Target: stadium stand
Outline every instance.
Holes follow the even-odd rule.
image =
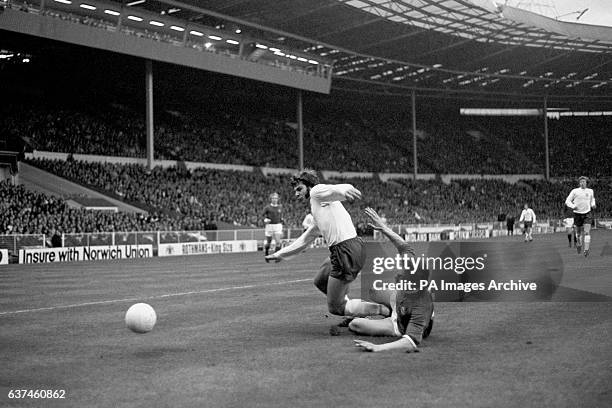
[[[261,172],[227,171],[201,168],[190,171],[178,168],[155,168],[149,172],[144,166],[37,159],[28,162],[55,174],[61,174],[74,181],[98,189],[116,197],[122,197],[134,204],[150,208],[162,217],[170,229],[192,230],[207,229],[217,222],[224,222],[239,227],[263,227],[262,211],[270,191],[277,191],[281,194],[286,225],[295,227],[299,226],[306,211],[305,205],[292,199],[292,193],[285,176],[264,176]],[[566,194],[574,187],[575,181],[553,183],[544,181],[527,180],[512,184],[499,180],[456,180],[447,185],[439,180],[414,180],[397,179],[386,182],[374,179],[327,180],[331,182],[350,182],[364,192],[364,200],[347,205],[361,233],[370,233],[363,210],[366,206],[373,207],[386,216],[390,223],[447,223],[490,222],[495,221],[501,207],[507,214],[518,211],[524,203],[529,203],[542,218],[561,219],[565,211],[563,204]],[[610,187],[604,182],[595,181],[592,186],[597,193],[600,214],[612,214]],[[139,229],[163,224],[143,223],[143,219],[137,218],[137,222],[120,219],[114,230],[124,227]],[[86,226],[80,229],[95,231],[98,226],[86,222]],[[25,201],[37,198],[23,196]]]
[[[105,213],[98,218],[66,207],[67,196],[59,199],[29,193],[18,187],[2,186],[7,195],[3,202],[12,209],[3,220],[2,230],[24,233],[75,232],[160,229],[193,230],[213,229],[219,224],[241,227],[263,227],[262,213],[269,192],[278,191],[282,197],[286,225],[299,226],[307,209],[294,201],[285,176],[262,174],[258,167],[296,168],[298,150],[294,148],[295,126],[290,115],[251,113],[247,110],[207,111],[203,114],[166,110],[156,116],[155,143],[156,159],[256,166],[253,172],[157,167],[150,171],[142,165],[80,162],[71,155],[86,154],[142,159],[146,148],[144,118],[125,105],[113,104],[77,108],[66,103],[55,106],[17,100],[0,108],[0,132],[24,139],[30,150],[70,153],[68,160],[30,160],[32,165],[148,211],[150,216]],[[348,206],[361,233],[370,233],[362,210],[366,206],[374,207],[392,223],[455,223],[493,221],[501,209],[509,214],[528,201],[542,217],[558,219],[564,215],[563,199],[575,184],[527,180],[512,185],[500,180],[455,180],[445,184],[440,178],[432,180],[391,179],[383,183],[375,173],[373,178],[348,180],[366,193],[364,200]],[[439,121],[434,111],[421,112],[418,130],[419,172],[442,174],[514,174],[543,173],[543,146],[539,118],[475,118],[444,112],[445,121]],[[412,169],[412,148],[409,122],[398,110],[360,112],[322,104],[310,107],[313,120],[305,120],[305,162],[310,167],[322,170],[386,173],[410,173]],[[610,117],[549,120],[552,176],[559,177],[586,174],[593,177],[601,214],[610,214],[610,189],[605,180],[612,172],[608,158],[611,150],[606,132]],[[32,222],[19,222],[20,201],[30,203]]]
[[[29,191],[22,186],[15,186],[3,180],[0,184],[0,205],[2,209],[2,217],[0,217],[0,234],[45,234],[50,239],[57,233],[103,232],[110,231],[128,231],[168,229],[176,229],[175,221],[169,218],[161,216],[102,211],[74,209],[69,206],[64,199]]]
[[[441,174],[542,174],[544,169],[544,145],[540,120],[532,119],[466,118],[444,112],[444,122],[432,113],[423,114],[418,136],[419,172]],[[167,110],[156,117],[155,141],[156,159],[163,159],[286,168],[295,168],[298,160],[294,124],[289,117],[252,115],[238,112],[208,112],[204,115]],[[340,171],[407,173],[412,172],[412,140],[406,120],[391,113],[377,112],[364,115],[357,113],[344,113],[319,107],[312,115],[318,119],[305,122],[304,141],[305,164],[313,168]],[[25,107],[16,104],[3,108],[0,129],[24,138],[34,150],[130,157],[144,157],[146,148],[144,118],[121,105],[108,106],[87,112],[66,108],[52,108],[31,104]],[[550,121],[551,176],[558,177],[588,174],[596,177],[612,174],[608,157],[612,148],[605,132],[611,119],[607,117],[595,118],[565,118]]]

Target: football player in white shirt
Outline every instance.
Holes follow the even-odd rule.
[[[584,255],[586,258],[589,254],[590,240],[591,242],[590,232],[592,217],[591,210],[596,208],[594,194],[593,190],[587,187],[588,178],[582,175],[579,179],[579,187],[572,190],[565,201],[565,205],[573,210],[574,218],[574,226],[576,230],[577,240],[576,248],[579,255],[584,245]]]
[[[314,219],[312,215],[313,214],[308,213],[305,217],[302,223],[303,229],[305,231],[313,225],[314,225]]]
[[[573,238],[574,246],[576,246],[576,234],[574,228],[574,222],[573,213],[571,217],[569,216],[563,219],[562,222],[567,234],[568,240],[568,244],[571,249],[572,246],[572,240]]]
[[[525,242],[532,241],[532,227],[536,220],[535,212],[530,208],[528,204],[525,204],[518,223],[524,223],[524,228]]]
[[[358,275],[364,265],[366,257],[364,241],[358,237],[350,215],[343,206],[342,201],[351,201],[362,198],[361,192],[350,184],[320,184],[315,171],[305,170],[292,178],[292,184],[296,197],[300,200],[309,200],[314,222],[296,241],[273,254],[266,256],[265,260],[278,262],[288,259],[304,251],[321,234],[330,249],[330,256],[322,265],[314,280],[315,286],[326,295],[329,312],[335,315],[351,317],[361,317],[375,315],[389,316],[390,311],[385,305],[348,298],[347,294],[351,283]]]

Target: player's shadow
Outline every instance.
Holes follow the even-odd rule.
[[[532,246],[521,243],[475,242],[462,243],[450,245],[446,248],[437,248],[429,254],[439,256],[445,259],[451,257],[455,259],[481,259],[484,267],[467,269],[458,274],[451,270],[436,271],[432,272],[432,278],[442,287],[442,282],[453,284],[449,287],[471,288],[467,290],[441,290],[436,292],[436,301],[551,301],[560,284],[563,276],[564,265],[562,258],[556,250],[537,250]]]
[[[144,349],[136,351],[132,354],[134,357],[146,359],[156,358],[160,358],[165,356],[186,353],[194,351],[193,348],[187,347],[153,347],[151,348]]]

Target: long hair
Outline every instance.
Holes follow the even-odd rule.
[[[292,187],[302,182],[306,186],[310,188],[318,184],[319,184],[319,178],[315,170],[306,169],[296,175],[292,176],[291,183]]]

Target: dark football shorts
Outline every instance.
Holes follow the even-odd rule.
[[[332,268],[329,276],[348,282],[355,280],[365,263],[366,258],[365,245],[361,238],[355,237],[336,244],[329,247],[330,253],[330,257]]]
[[[428,290],[423,290],[416,294],[409,294],[403,295],[398,292],[394,313],[397,313],[397,328],[400,334],[410,336],[417,345],[423,340],[424,334],[432,318],[434,307],[432,294]]]
[[[524,228],[532,228],[533,222],[531,221],[524,221]]]
[[[588,212],[584,214],[576,213],[574,213],[574,226],[579,227],[581,227],[585,225],[585,224],[590,225],[592,220],[591,212]]]

